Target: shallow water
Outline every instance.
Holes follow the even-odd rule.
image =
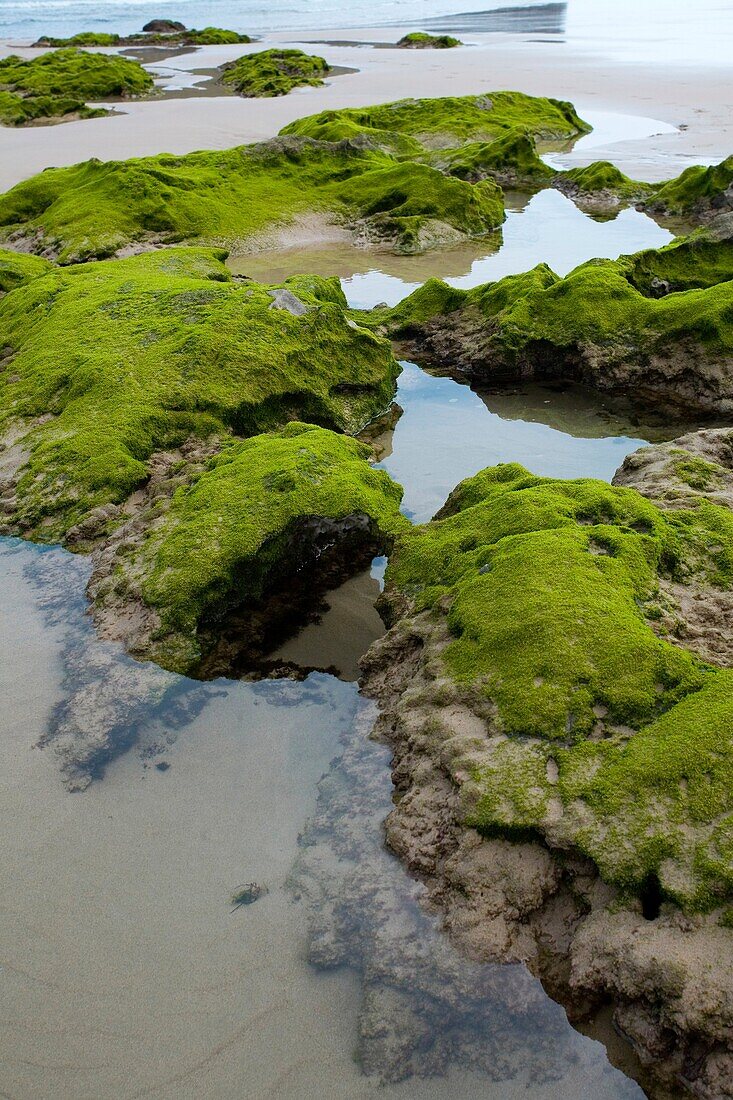
[[[366,310],[380,303],[394,305],[431,277],[441,278],[451,285],[465,289],[527,270],[542,260],[561,276],[592,257],[613,258],[645,248],[660,247],[673,239],[673,234],[644,213],[627,207],[612,218],[594,218],[578,209],[570,199],[549,187],[530,197],[512,196],[503,229],[484,242],[473,242],[459,248],[436,251],[415,257],[370,252],[347,246],[284,250],[251,256],[232,257],[228,262],[231,270],[263,282],[280,282],[296,272],[339,276],[350,306]]]
[[[84,609],[88,562],[61,551],[0,539],[0,676],[5,704],[0,743],[4,843],[0,848],[3,936],[0,952],[0,1093],[91,1100],[101,1097],[360,1097],[568,1100],[631,1100],[644,1094],[609,1063],[604,1046],[577,1033],[523,967],[477,967],[460,959],[419,904],[421,889],[383,848],[382,822],[392,802],[387,752],[366,738],[371,716],[352,682],[359,654],[383,630],[372,607],[384,562],[330,596],[331,612],[284,647],[282,655],[303,665],[338,666],[342,679],[319,673],[294,681],[196,683],[132,661],[115,645],[98,643]],[[520,461],[540,474],[610,476],[628,450],[678,429],[639,422],[632,411],[612,409],[580,389],[525,387],[484,394],[406,363],[397,398],[404,411],[391,437],[383,439],[383,464],[405,487],[405,511],[418,522],[431,516],[459,480],[496,461]],[[613,255],[664,242],[670,234],[633,210],[606,222],[592,220],[555,192],[543,192],[509,216],[502,249],[488,254],[486,245],[420,258],[375,256],[351,250],[290,254],[247,260],[249,274],[276,282],[297,269],[340,274],[351,304],[363,306],[400,298],[431,273],[467,287],[546,260],[561,274],[591,255]],[[58,769],[66,745],[97,730],[110,732],[115,750],[127,749],[83,795],[63,790]],[[254,905],[231,912],[231,892],[248,880],[269,888]]]

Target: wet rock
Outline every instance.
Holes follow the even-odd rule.
[[[145,33],[151,33],[168,34],[186,31],[185,25],[178,21],[163,19],[153,19],[146,23],[141,30]]]

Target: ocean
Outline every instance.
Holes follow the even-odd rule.
[[[733,0],[573,0],[353,0],[345,7],[342,0],[106,0],[102,5],[98,0],[0,0],[0,40],[26,41],[44,35],[65,36],[84,30],[103,30],[129,33],[140,29],[152,17],[167,17],[183,21],[188,27],[219,26],[258,35],[274,32],[297,32],[366,27],[414,26],[462,32],[466,35],[491,32],[530,34],[596,54],[633,62],[673,62],[680,65],[727,66],[733,53]]]

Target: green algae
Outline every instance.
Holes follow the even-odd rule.
[[[480,693],[495,709],[487,745],[452,761],[451,769],[461,775],[465,822],[489,834],[545,836],[562,847],[573,846],[592,858],[605,881],[638,895],[651,873],[658,877],[665,896],[690,910],[714,908],[733,895],[733,873],[727,856],[733,836],[733,673],[717,671],[655,634],[653,608],[661,578],[731,585],[731,570],[718,570],[716,555],[733,552],[733,516],[712,504],[688,513],[663,512],[636,492],[589,480],[565,481],[535,477],[516,464],[488,469],[458,486],[436,519],[400,538],[387,570],[387,591],[407,596],[415,607],[445,617],[453,639],[439,658],[447,674],[463,691]]]
[[[432,35],[425,32],[412,32],[403,36],[397,43],[397,48],[412,49],[445,49],[454,48],[463,45],[460,40],[452,36],[446,34],[442,35]]]
[[[548,184],[555,176],[554,171],[544,164],[537,153],[535,141],[531,132],[523,127],[516,127],[507,130],[491,142],[472,142],[458,149],[431,153],[429,162],[449,174],[473,182],[490,177],[512,186],[527,185],[534,187]]]
[[[36,256],[17,253],[8,250],[0,249],[0,293],[6,293],[26,283],[51,271],[54,266],[51,262]]]
[[[238,95],[249,97],[274,97],[286,95],[296,87],[322,85],[330,69],[328,63],[320,56],[307,54],[297,49],[271,49],[246,55],[223,67],[222,83],[233,86]]]
[[[710,287],[733,279],[733,246],[730,240],[720,239],[710,230],[700,229],[688,236],[675,239],[670,244],[657,249],[644,250],[632,256],[621,258],[621,269],[632,284],[644,294],[654,296],[659,294],[659,286],[665,293]]]
[[[369,465],[370,450],[358,441],[312,425],[292,423],[281,431],[229,444],[207,467],[193,485],[177,490],[162,521],[149,537],[134,567],[144,578],[141,589],[144,602],[159,613],[160,624],[153,641],[152,656],[167,667],[184,672],[202,656],[196,631],[207,610],[262,599],[285,558],[292,557],[303,537],[303,525],[313,520],[347,521],[364,516],[373,539],[386,548],[397,533],[410,526],[399,511],[402,491],[384,472]]]
[[[693,166],[685,170],[680,176],[656,187],[652,202],[650,204],[651,208],[663,209],[670,213],[685,213],[710,206],[723,197],[733,182],[733,155],[718,164],[710,167]]]
[[[531,376],[579,378],[592,386],[638,388],[648,385],[645,367],[652,357],[671,365],[684,353],[695,374],[682,374],[675,369],[654,378],[655,399],[680,400],[711,410],[723,410],[730,398],[719,365],[733,357],[733,253],[729,243],[702,232],[668,246],[615,260],[591,260],[561,279],[542,263],[530,271],[461,292],[432,280],[392,309],[375,312],[371,323],[394,336],[414,340],[418,357],[422,347],[429,358],[438,347],[438,362],[458,363],[461,368],[496,377]]]
[[[136,62],[124,58],[72,49],[49,52],[29,60],[12,55],[0,61],[0,124],[17,126],[42,118],[55,118],[71,114],[93,117],[101,111],[86,106],[86,101],[145,94],[153,88],[153,78]]]
[[[290,137],[230,150],[194,153],[181,157],[162,155],[119,162],[90,161],[68,168],[50,169],[0,195],[0,223],[8,236],[20,230],[33,235],[33,247],[54,249],[63,264],[110,256],[131,241],[151,239],[167,243],[189,240],[240,247],[251,237],[287,225],[299,215],[314,211],[335,222],[360,223],[366,233],[373,218],[375,236],[393,235],[396,247],[412,251],[426,221],[442,222],[458,235],[480,235],[501,224],[504,214],[500,191],[488,181],[477,189],[420,164],[397,164],[391,157],[373,149]],[[388,227],[383,224],[387,215],[393,219]]]
[[[379,144],[381,134],[395,134],[413,149],[455,148],[470,141],[489,141],[512,129],[521,127],[537,138],[571,138],[589,130],[589,126],[579,117],[570,103],[549,98],[529,96],[519,92],[499,91],[477,96],[447,97],[436,99],[409,99],[367,108],[350,108],[324,112],[295,121],[284,128],[280,133],[326,138],[326,133],[337,133],[340,126],[347,128],[350,136],[361,134],[367,137],[375,136],[375,143]]]
[[[201,30],[191,30],[164,32],[146,32],[123,36],[114,33],[94,32],[80,32],[68,38],[42,37],[32,45],[37,47],[102,46],[113,47],[121,45],[161,45],[165,46],[194,45],[246,44],[253,41],[250,36],[233,31],[215,27],[207,27]]]
[[[223,262],[225,254],[198,249],[171,249],[115,261],[53,269],[0,299],[0,326],[13,369],[0,375],[0,427],[26,425],[22,443],[30,458],[21,475],[11,527],[41,540],[60,540],[96,506],[124,501],[148,476],[147,460],[154,452],[177,446],[186,439],[250,435],[277,427],[295,418],[354,433],[391,402],[398,368],[388,342],[358,327],[347,316],[338,281],[311,277],[290,282],[284,294],[258,284],[233,282]]]
[[[49,37],[42,37],[33,45],[40,47],[112,47],[119,45],[121,40],[119,35],[115,33],[95,32],[80,32],[68,38]]]

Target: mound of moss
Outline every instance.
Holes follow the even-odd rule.
[[[153,89],[153,79],[138,63],[124,58],[72,49],[65,49],[47,53],[29,60],[14,55],[0,60],[0,123],[14,126],[26,124],[41,118],[60,118],[72,114],[90,118],[105,112],[85,106],[87,101],[141,95]]]
[[[660,210],[670,213],[699,213],[714,212],[733,209],[733,155],[719,164],[710,167],[694,166],[687,169],[678,177],[655,188],[653,197],[650,201],[649,208],[653,210]]]
[[[200,30],[188,30],[182,33],[181,38],[183,44],[192,45],[247,44],[252,42],[252,38],[248,35],[220,28],[210,26]]]
[[[290,137],[230,150],[194,153],[179,157],[163,155],[119,162],[90,161],[68,168],[50,169],[18,185],[0,197],[0,223],[6,237],[24,236],[37,251],[51,251],[64,263],[109,256],[132,241],[149,240],[164,243],[195,239],[243,250],[249,238],[287,225],[299,215],[315,212],[336,223],[358,228],[361,237],[389,238],[397,250],[414,251],[420,240],[481,234],[499,226],[505,217],[501,192],[489,183],[477,188],[420,164],[398,164],[387,154],[349,142],[337,144]]]
[[[387,147],[403,154],[420,155],[427,150],[455,148],[473,141],[488,142],[519,126],[537,138],[573,138],[591,128],[579,117],[570,103],[553,99],[529,96],[518,92],[500,91],[477,96],[447,97],[436,99],[408,99],[373,107],[326,111],[290,123],[280,132],[332,141],[361,135],[369,138],[378,147]]]
[[[97,32],[80,32],[70,37],[62,38],[43,36],[32,44],[35,47],[45,48],[54,47],[115,47],[121,43],[121,36],[115,33]]]
[[[0,249],[0,294],[8,292],[52,270],[54,266],[51,262],[35,256]]]
[[[651,250],[615,261],[592,260],[560,279],[546,265],[462,292],[431,280],[391,310],[374,316],[391,334],[412,341],[412,354],[423,360],[491,380],[514,380],[528,377],[576,379],[600,389],[636,394],[645,400],[723,415],[733,410],[733,251],[730,244],[701,235],[659,250]]]
[[[116,34],[100,32],[82,32],[68,38],[42,37],[33,44],[34,47],[71,47],[137,45],[159,45],[173,47],[183,45],[194,45],[247,44],[253,40],[247,35],[215,27],[207,27],[201,30],[187,30],[182,27],[178,29],[146,32],[124,36]]]
[[[578,849],[593,860],[605,882],[639,895],[653,875],[664,895],[688,910],[716,908],[733,895],[733,673],[712,668],[654,631],[661,581],[730,588],[733,583],[733,517],[728,510],[703,501],[696,508],[665,513],[637,492],[590,480],[564,481],[534,477],[516,463],[489,469],[458,486],[437,519],[400,537],[387,571],[387,595],[408,600],[412,608],[445,623],[451,640],[437,652],[436,679],[448,678],[485,720],[487,737],[446,745],[443,756],[461,790],[464,822],[489,835],[541,835],[555,846]]]
[[[293,422],[278,432],[227,444],[192,483],[177,489],[166,512],[154,523],[141,544],[132,544],[118,554],[114,575],[96,594],[98,602],[108,602],[110,587],[129,601],[132,591],[153,614],[154,627],[135,640],[134,651],[180,673],[196,669],[208,646],[207,635],[236,608],[244,620],[284,583],[291,589],[317,584],[312,570],[324,568],[324,558],[335,550],[344,560],[341,567],[347,575],[361,566],[357,556],[363,544],[369,557],[388,550],[395,535],[410,526],[399,511],[402,491],[385,473],[369,465],[370,449],[355,440],[312,425]]]
[[[473,142],[456,149],[439,151],[429,154],[428,163],[451,175],[472,182],[490,178],[505,186],[528,186],[532,188],[548,184],[556,177],[554,171],[542,162],[537,152],[534,137],[526,127],[516,127],[507,130],[491,142]]]
[[[337,280],[298,276],[280,289],[232,281],[223,262],[226,254],[198,249],[176,249],[149,253],[129,259],[54,269],[12,290],[0,300],[0,321],[6,368],[0,375],[0,427],[26,455],[11,498],[5,502],[6,528],[43,540],[60,541],[95,508],[120,503],[147,480],[149,456],[189,440],[253,435],[299,418],[354,433],[391,402],[398,370],[388,342],[355,325],[345,314],[346,303]]]
[[[246,55],[222,67],[222,83],[232,86],[239,95],[246,97],[275,97],[285,95],[298,86],[320,86],[331,68],[321,56],[309,55],[298,49],[271,49]]]
[[[423,32],[411,32],[402,37],[397,43],[397,48],[410,49],[443,49],[454,48],[464,44],[458,39],[449,35],[433,35]]]

